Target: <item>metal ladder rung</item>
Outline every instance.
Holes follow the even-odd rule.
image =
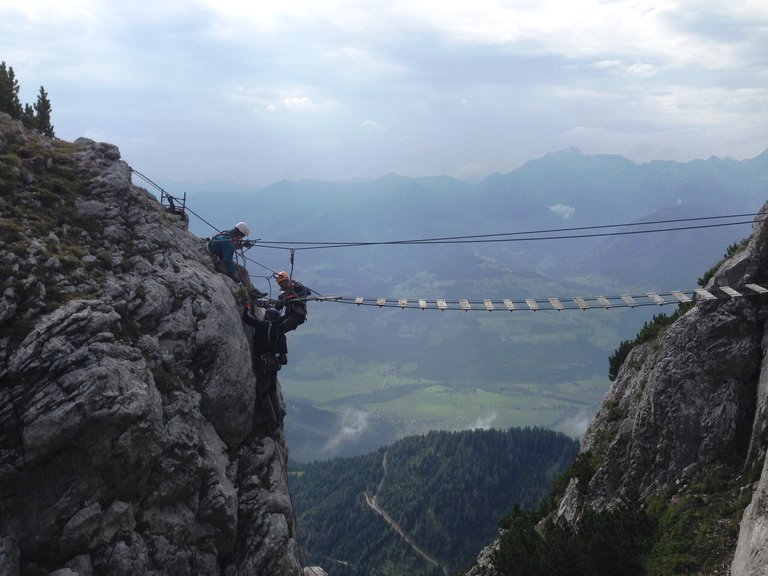
[[[603,296],[598,296],[597,299],[598,303],[604,308],[607,309],[612,308],[612,304],[611,303],[608,299]]]
[[[674,291],[674,290],[671,292],[680,302],[685,303],[691,302],[691,298],[687,296],[687,295],[680,291]]]
[[[715,300],[718,298],[715,296],[710,292],[704,289],[698,288],[700,289],[695,289],[696,294],[701,298],[705,300]]]
[[[530,310],[535,311],[540,310],[540,307],[537,301],[533,299],[528,298],[525,300],[527,305]]]
[[[589,309],[589,305],[583,297],[577,297],[573,298],[574,301],[581,310],[585,310]]]
[[[761,286],[754,284],[746,284],[746,287],[752,290],[757,293],[762,294],[768,293],[768,289],[765,288]]]
[[[554,309],[559,311],[564,309],[564,306],[561,301],[557,298],[549,298],[549,301],[551,305],[552,305]]]
[[[621,298],[624,303],[628,306],[630,307],[634,307],[638,306],[638,304],[636,300],[630,295],[622,295]]]
[[[654,292],[649,292],[651,293],[647,293],[647,296],[655,303],[661,306],[667,303],[659,294]]]

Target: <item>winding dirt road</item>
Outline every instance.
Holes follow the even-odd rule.
[[[446,568],[441,566],[439,562],[416,544],[408,534],[402,529],[400,525],[391,518],[388,513],[379,506],[377,494],[371,495],[366,492],[363,492],[367,504],[370,508],[382,517],[410,546],[427,561],[435,566],[439,567],[443,572],[447,576]],[[387,468],[387,456],[385,451],[383,458],[383,474],[382,479],[377,488],[377,493],[379,492],[386,476]]]

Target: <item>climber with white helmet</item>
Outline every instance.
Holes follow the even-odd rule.
[[[250,229],[246,222],[238,222],[233,229],[222,232],[212,237],[207,246],[210,253],[214,258],[214,266],[217,271],[228,275],[237,282],[246,286],[251,297],[261,297],[267,295],[253,288],[247,270],[234,262],[235,251],[242,247],[242,242],[250,233]]]

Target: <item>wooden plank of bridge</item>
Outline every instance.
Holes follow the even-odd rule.
[[[715,296],[710,292],[704,289],[698,288],[699,289],[695,289],[696,294],[701,298],[705,300],[714,300],[718,298]]]
[[[564,306],[558,298],[549,298],[548,300],[553,307],[554,309],[559,311],[564,309]]]
[[[537,301],[533,299],[528,298],[525,300],[527,305],[530,310],[535,311],[540,310],[540,307]]]
[[[379,307],[382,307],[386,305],[386,298],[377,298],[377,302],[376,302]]]
[[[401,308],[405,308],[408,306],[408,302],[407,298],[399,298],[399,305]]]
[[[437,299],[437,304],[439,309],[441,310],[445,310],[449,307],[445,299]]]
[[[587,310],[589,307],[589,305],[583,297],[577,297],[573,298],[574,301],[581,310]]]
[[[628,306],[630,307],[634,307],[638,306],[638,305],[637,301],[630,295],[626,294],[621,296],[622,301]]]
[[[471,309],[471,307],[467,299],[460,299],[459,302],[460,306],[462,310],[467,311]]]
[[[747,287],[757,293],[762,294],[768,293],[768,289],[765,288],[761,286],[754,284],[746,284],[746,288]]]
[[[647,293],[647,296],[655,303],[661,306],[662,305],[667,303],[659,294],[654,292],[649,292],[651,293]]]
[[[691,299],[687,295],[680,291],[676,291],[674,289],[671,293],[681,302],[684,303],[691,302]]]
[[[507,309],[511,312],[516,310],[516,307],[513,301],[509,299],[504,299],[503,302]]]
[[[427,308],[427,301],[424,299],[419,299],[419,306],[422,310]]]
[[[612,304],[611,303],[608,299],[603,296],[598,296],[597,299],[598,303],[604,308],[607,309],[612,308]]]
[[[362,297],[356,297],[355,300],[355,304],[360,305],[364,302],[364,298]]]
[[[489,312],[494,310],[495,309],[494,305],[492,301],[488,299],[484,300],[484,305],[485,307]]]
[[[728,286],[722,286],[721,285],[720,290],[724,292],[728,295],[732,297],[739,297],[743,295],[734,289]]]

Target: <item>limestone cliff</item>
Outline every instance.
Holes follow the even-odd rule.
[[[634,494],[657,515],[656,531],[647,560],[677,563],[681,573],[749,575],[768,575],[768,470],[765,457],[768,444],[768,295],[758,293],[746,285],[768,286],[768,250],[768,203],[754,222],[752,234],[746,246],[718,266],[706,288],[719,299],[700,299],[654,339],[635,346],[623,363],[616,380],[582,439],[579,473],[574,473],[556,512],[559,522],[567,522],[578,532],[579,520],[586,507],[596,510],[610,509],[623,495]],[[476,565],[468,574],[475,576],[494,574],[493,557],[499,540],[480,554]],[[684,557],[696,541],[706,559]],[[745,296],[727,298],[721,287],[732,287]],[[693,573],[683,564],[698,565]]]
[[[668,328],[658,339],[635,347],[626,358],[613,385],[584,436],[581,451],[593,457],[596,470],[585,487],[572,480],[558,513],[573,523],[585,504],[597,509],[608,507],[629,485],[637,488],[645,501],[652,497],[679,498],[693,485],[715,476],[721,481],[738,487],[752,499],[743,519],[732,569],[734,575],[765,574],[766,540],[766,486],[768,471],[763,468],[768,440],[768,362],[765,351],[768,346],[768,300],[745,285],[750,284],[766,286],[768,279],[768,233],[764,220],[768,214],[767,204],[756,219],[747,248],[723,262],[706,287],[712,293],[722,296],[723,285],[750,296],[700,301]],[[725,542],[724,560],[729,558],[737,542]]]
[[[248,338],[241,321],[232,280],[213,271],[209,257],[178,216],[167,213],[149,193],[131,184],[130,171],[116,147],[83,139],[71,143],[46,139],[0,114],[0,476],[0,574],[56,574],[284,575],[301,573],[285,470],[287,454],[281,430],[269,435],[257,409]]]

